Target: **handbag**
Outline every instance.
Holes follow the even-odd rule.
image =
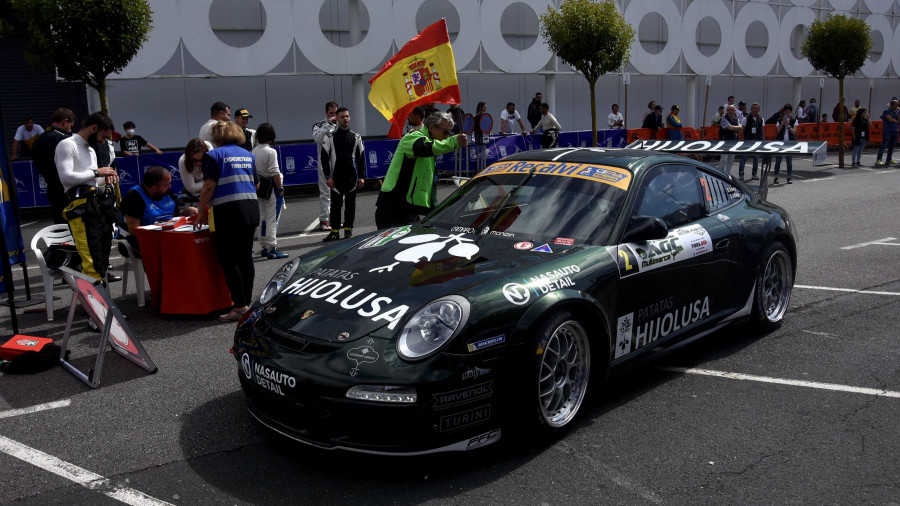
[[[257,197],[266,199],[271,198],[274,187],[274,178],[260,178],[260,182],[257,191]]]

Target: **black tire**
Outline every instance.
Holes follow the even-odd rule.
[[[782,243],[776,241],[769,245],[761,258],[754,291],[753,314],[755,324],[764,330],[773,330],[778,328],[782,325],[784,317],[789,305],[794,279],[792,261],[789,253]]]
[[[590,341],[586,328],[571,311],[563,310],[554,314],[538,327],[530,348],[533,359],[528,374],[529,395],[526,402],[538,426],[547,433],[554,435],[564,430],[577,415],[585,398],[589,383],[591,368],[591,354]]]

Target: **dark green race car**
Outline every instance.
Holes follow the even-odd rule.
[[[290,261],[275,276],[238,326],[233,349],[250,412],[264,425],[291,438],[325,448],[396,454],[470,450],[498,441],[504,426],[530,424],[550,433],[561,431],[575,419],[588,388],[600,386],[608,374],[641,358],[737,322],[750,321],[765,329],[779,327],[788,307],[796,268],[797,239],[787,212],[759,198],[754,190],[709,166],[681,156],[634,150],[561,149],[518,153],[491,166],[460,187],[419,224],[380,231],[334,244]]]

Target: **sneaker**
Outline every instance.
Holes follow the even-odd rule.
[[[759,179],[760,178],[756,176],[752,176],[750,180],[753,181],[758,181]]]
[[[775,177],[773,181],[773,185],[777,185],[779,182],[779,181],[778,177]]]
[[[288,255],[275,249],[271,250],[269,250],[269,255],[271,255],[267,258],[274,259],[283,259],[288,257]]]
[[[328,242],[338,240],[340,239],[339,232],[340,231],[335,230],[331,230],[331,232],[321,241],[326,242]]]
[[[122,276],[120,276],[113,274],[109,273],[108,272],[107,277],[108,282],[117,282],[123,280]]]
[[[353,237],[352,230],[352,228],[350,227],[345,227],[344,230],[344,238],[349,238]]]
[[[877,160],[874,165],[874,166],[878,167],[879,166],[883,166],[884,164],[885,163],[880,160]]]
[[[892,160],[889,161],[890,164],[900,164],[900,161],[897,161],[892,159]]]
[[[787,179],[787,184],[792,184],[792,180],[789,176]]]
[[[227,313],[218,317],[219,321],[227,321],[225,322],[235,321],[239,320],[244,313],[250,308],[245,306],[238,308],[234,308]]]
[[[740,181],[744,181],[745,180],[743,175],[739,175],[739,179]]]
[[[329,225],[329,221],[320,221],[319,230],[320,231],[331,231],[332,229]]]
[[[272,257],[269,256],[269,250],[264,248],[260,251],[260,257],[267,258],[267,259]]]

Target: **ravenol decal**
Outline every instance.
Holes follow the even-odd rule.
[[[622,278],[641,272],[645,272],[690,258],[712,252],[712,238],[702,225],[698,224],[671,230],[665,239],[648,241],[643,243],[628,243],[606,249],[617,262],[619,273]]]
[[[498,174],[510,174],[527,173],[534,169],[536,174],[554,175],[578,178],[593,181],[602,182],[626,191],[631,180],[631,175],[627,170],[614,167],[580,163],[521,161],[506,161],[495,163],[475,176],[475,178]]]
[[[387,328],[394,329],[397,323],[410,308],[406,305],[400,305],[392,307],[392,298],[380,296],[375,292],[371,292],[361,288],[352,291],[353,285],[327,279],[307,278],[301,278],[284,289],[283,294],[294,296],[307,296],[312,299],[323,299],[330,304],[339,304],[342,309],[358,309],[357,313],[363,317],[369,318],[373,321],[385,320],[390,322]]]
[[[652,307],[640,310],[638,319],[636,322],[634,312],[619,317],[617,321],[617,332],[615,352],[615,359],[638,350],[682,328],[704,319],[710,315],[709,298],[705,297],[663,314],[653,317],[657,312]],[[646,319],[642,319],[643,314]]]

